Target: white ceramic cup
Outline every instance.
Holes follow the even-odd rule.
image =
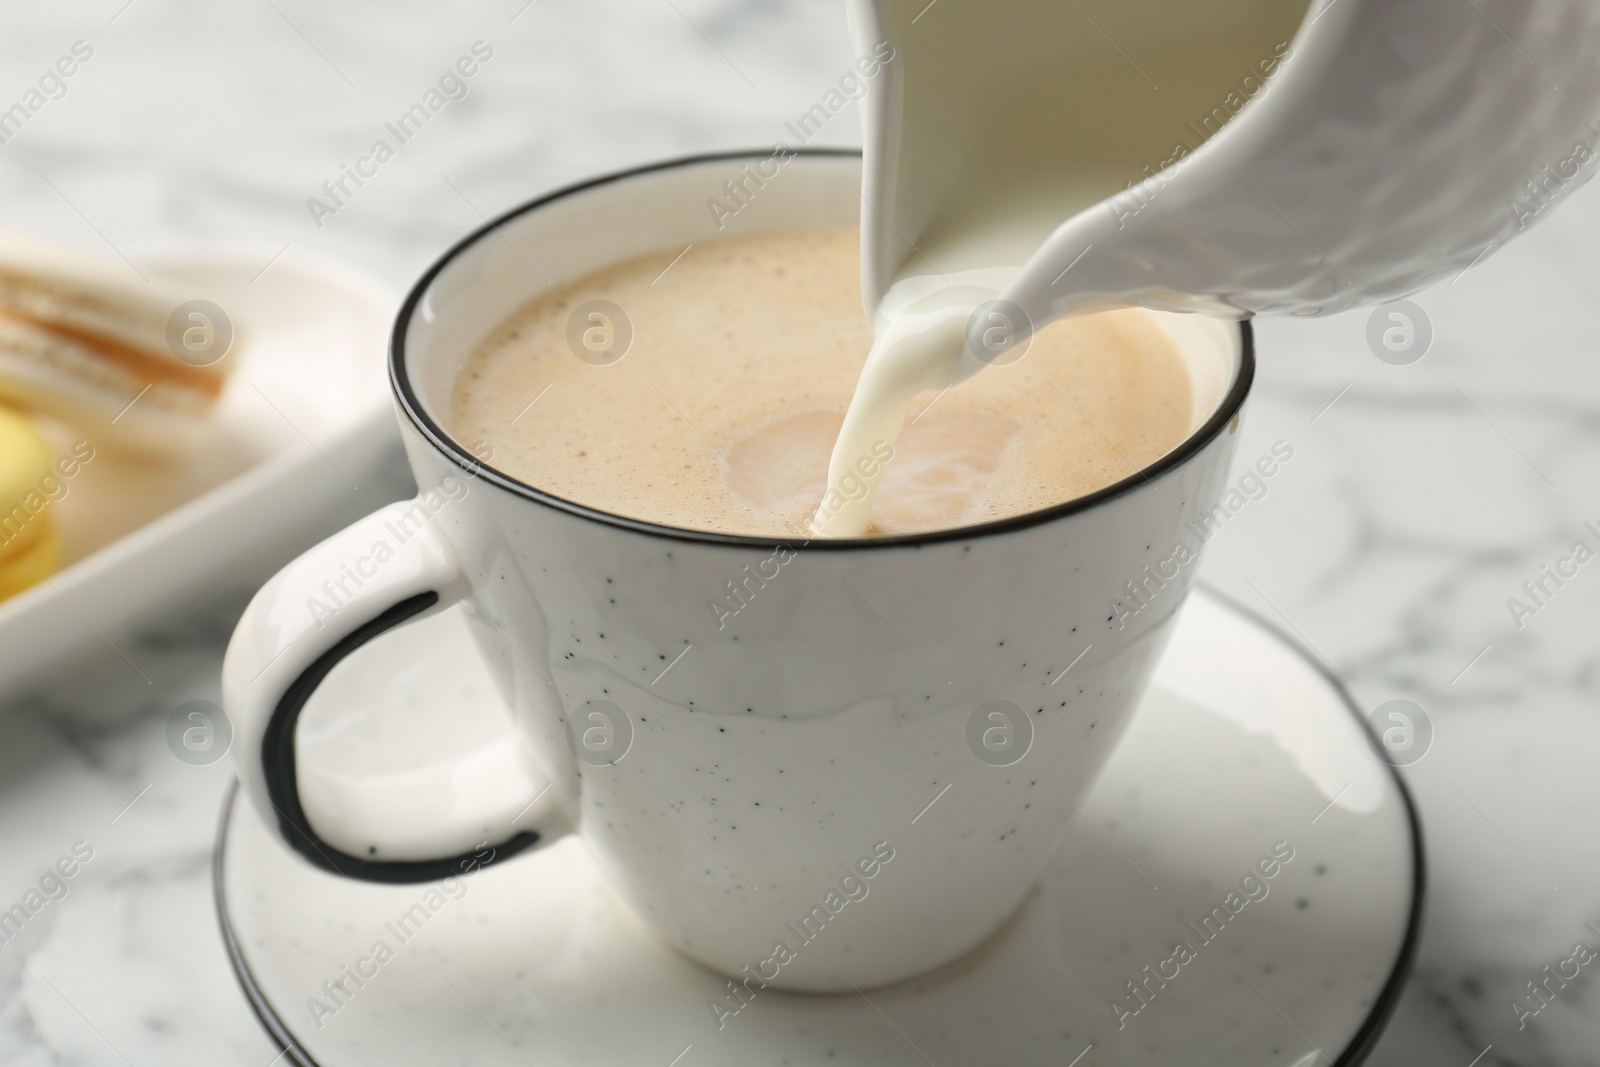
[[[729,1004],[763,986],[824,992],[881,985],[935,968],[977,945],[1017,908],[1125,725],[1196,570],[1172,548],[1219,501],[1253,367],[1249,325],[1162,313],[1191,369],[1196,398],[1192,436],[1149,468],[1083,498],[1005,521],[923,535],[800,543],[668,528],[555,498],[496,469],[446,430],[452,379],[474,345],[534,293],[625,258],[735,234],[857,224],[860,156],[783,151],[681,160],[593,181],[531,202],[464,239],[420,279],[399,313],[389,358],[404,442],[421,494],[360,521],[292,562],[257,593],[234,633],[224,665],[224,700],[236,732],[236,769],[258,811],[308,863],[355,878],[421,882],[495,861],[577,829],[616,890],[666,943],[737,980]],[[300,773],[294,727],[309,695],[345,655],[385,630],[460,601],[504,696],[510,725],[500,740],[469,756],[346,788]],[[707,210],[731,179],[747,191],[735,217]],[[602,322],[601,343],[626,335],[624,324]]]

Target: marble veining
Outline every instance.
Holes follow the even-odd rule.
[[[1434,879],[1417,976],[1370,1063],[1390,1067],[1572,1067],[1600,1063],[1600,998],[1586,969],[1521,1029],[1511,1003],[1583,941],[1600,948],[1600,859],[1592,849],[1600,667],[1592,621],[1600,604],[1600,568],[1585,567],[1518,630],[1506,604],[1600,517],[1600,377],[1591,336],[1600,194],[1586,188],[1481,264],[1415,298],[1433,322],[1432,350],[1411,367],[1381,363],[1366,344],[1367,313],[1258,323],[1261,373],[1242,427],[1241,464],[1287,440],[1296,458],[1213,539],[1200,576],[1299,633],[1371,709],[1396,696],[1416,701],[1432,720],[1431,751],[1404,772],[1424,813]],[[286,244],[343,257],[402,287],[467,228],[538,191],[614,168],[693,151],[770,144],[851,62],[841,6],[723,0],[346,4],[207,5],[195,0],[96,0],[79,6],[12,6],[0,13],[7,102],[77,39],[92,43],[96,58],[0,152],[0,225],[127,254],[192,242],[260,245],[263,266]],[[191,766],[174,759],[163,740],[167,714],[186,699],[215,699],[221,650],[248,590],[228,590],[123,648],[150,683],[108,649],[0,712],[0,901],[15,902],[79,839],[93,843],[96,855],[0,954],[0,1061],[18,1064],[260,1064],[275,1055],[233,987],[211,915],[206,860],[229,765]],[[319,230],[305,202],[480,38],[496,50],[464,99],[451,105]],[[854,115],[835,117],[817,143],[851,144],[860,134]]]

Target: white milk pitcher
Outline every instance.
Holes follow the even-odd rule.
[[[862,281],[875,339],[830,459],[828,491],[811,526],[818,537],[851,537],[868,532],[876,483],[854,498],[845,492],[863,456],[895,440],[913,397],[958,383],[989,364],[1017,358],[1032,330],[1061,315],[1137,305],[1239,318],[1261,313],[1313,315],[1382,302],[1467,268],[1540,217],[1592,172],[1600,143],[1600,2],[1593,0],[936,0],[852,0],[851,22],[859,46],[890,54],[879,89],[863,97]]]
[[[1225,315],[1329,313],[1394,298],[1463,271],[1540,218],[1593,172],[1600,146],[1600,4],[1593,0],[1165,0],[852,0],[852,27],[859,45],[892,44],[884,89],[864,97],[863,286],[867,309],[883,323],[883,298],[897,282],[915,291],[969,281],[1017,305],[1035,327],[1064,314],[1130,305]],[[987,362],[982,351],[954,375],[963,378]],[[968,349],[980,343],[975,319]]]

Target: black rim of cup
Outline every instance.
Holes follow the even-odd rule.
[[[389,366],[391,385],[403,413],[431,445],[471,476],[480,477],[515,495],[575,516],[626,530],[675,540],[727,546],[764,547],[807,539],[762,537],[681,528],[615,514],[551,494],[495,469],[472,454],[429,415],[413,388],[407,367],[406,335],[418,307],[438,276],[465,252],[509,222],[566,197],[604,185],[662,171],[710,163],[755,160],[770,157],[770,149],[691,155],[609,174],[560,188],[522,204],[477,228],[445,252],[415,283],[399,310],[390,341]],[[1218,437],[1236,418],[1251,388],[1255,372],[1254,338],[1249,320],[1239,320],[1241,355],[1230,389],[1209,418],[1177,447],[1151,464],[1097,491],[1050,507],[986,523],[904,535],[808,540],[807,549],[828,551],[914,547],[940,542],[965,541],[1022,530],[1086,511],[1133,490],[1185,464]],[[861,152],[851,149],[801,149],[794,155],[811,159],[860,159]]]

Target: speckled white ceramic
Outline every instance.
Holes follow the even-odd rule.
[[[423,886],[381,886],[345,881],[294,862],[250,805],[232,804],[217,857],[218,903],[236,971],[267,1026],[290,1051],[286,1062],[331,1067],[564,1064],[738,1067],[1198,1067],[1347,1067],[1362,1060],[1381,1029],[1407,971],[1421,910],[1421,857],[1405,797],[1337,685],[1283,638],[1202,590],[1187,604],[1133,723],[1078,812],[1041,777],[1034,803],[1064,840],[1018,914],[975,952],[923,978],[876,991],[817,997],[758,990],[735,1013],[725,979],[662,947],[607,888],[610,880],[575,839],[513,863]],[[468,634],[452,611],[353,658],[347,684],[317,695],[317,731],[380,732],[400,688],[447,700],[474,691],[488,713],[494,685],[480,666],[418,685],[430,660],[467,660]],[[914,826],[907,814],[890,833],[907,855],[966,821],[965,807],[986,776],[1006,773],[974,763]],[[841,934],[888,919],[896,859],[880,875],[871,893],[840,916]],[[1228,897],[1273,849],[1293,857],[1257,879],[1256,900]],[[337,772],[348,759],[338,746],[318,742],[306,761]],[[1179,942],[1194,953],[1188,963],[1169,963]]]
[[[621,258],[715,237],[705,199],[763,154],[676,163],[600,181],[533,203],[465,240],[424,277],[400,314],[392,360],[403,435],[422,496],[380,511],[307,553],[261,589],[239,624],[224,664],[224,698],[238,735],[234,758],[248,797],[306,861],[355,877],[416,881],[522,848],[578,828],[606,879],[664,941],[721,972],[779,988],[830,991],[877,986],[926,971],[972,948],[1012,914],[1044,868],[1061,833],[1061,804],[1079,800],[1121,735],[1194,574],[1192,528],[1219,498],[1253,367],[1247,328],[1189,316],[1169,317],[1197,384],[1197,431],[1149,469],[1080,500],[1005,522],[925,536],[794,544],[676,530],[607,515],[538,492],[495,470],[440,428],[455,370],[475,343],[533,291]],[[461,600],[518,729],[463,759],[356,785],[297,770],[293,723],[310,692],[346,652],[392,624]],[[859,158],[823,153],[788,160],[728,229],[741,232],[853,223]],[[734,617],[711,608],[733,582],[747,601]]]

